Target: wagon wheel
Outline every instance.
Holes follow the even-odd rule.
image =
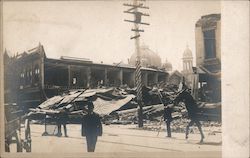
[[[16,142],[17,148],[17,152],[22,152],[23,146],[22,147],[22,142],[21,138],[19,134],[20,131],[16,131],[15,134]]]
[[[26,119],[25,122],[25,134],[24,147],[26,151],[27,152],[31,152],[31,135],[30,126],[29,119]]]
[[[10,140],[11,139],[7,138],[5,140],[5,152],[10,152],[10,146],[9,148],[10,142]]]

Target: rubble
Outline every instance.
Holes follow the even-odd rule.
[[[101,116],[108,115],[112,112],[117,110],[126,105],[133,99],[136,97],[132,94],[127,94],[115,88],[100,88],[98,89],[82,89],[70,91],[59,96],[55,96],[49,99],[38,106],[38,108],[34,109],[30,109],[31,112],[30,115],[39,114],[51,114],[51,115],[59,113],[63,110],[68,109],[72,115],[77,114],[79,114],[85,111],[86,111],[85,106],[87,101],[92,100],[95,106],[94,112],[95,112],[101,115]]]
[[[71,116],[78,116],[85,113],[85,104],[88,100],[92,100],[95,107],[94,111],[102,116],[103,123],[107,125],[112,124],[120,124],[124,125],[129,124],[136,124],[138,120],[137,105],[135,93],[135,89],[131,89],[127,87],[113,88],[106,88],[102,88],[94,89],[86,89],[88,90],[81,89],[67,92],[59,96],[55,96],[49,99],[41,104],[35,109],[31,109],[32,113],[39,114],[50,114],[52,115],[58,113],[63,109],[68,108]],[[175,92],[173,92],[172,87],[168,85],[163,85],[161,89],[153,88],[147,88],[146,94],[150,98],[154,98],[157,104],[153,104],[148,102],[149,105],[145,104],[143,108],[143,118],[146,125],[144,128],[148,130],[159,130],[160,124],[161,122],[161,126],[165,126],[165,124],[162,120],[164,105],[160,103],[159,92],[165,97],[174,97]],[[198,102],[199,113],[198,114],[200,120],[204,122],[204,126],[209,127],[213,126],[216,127],[220,127],[220,123],[215,123],[221,121],[221,103],[212,103]],[[173,106],[172,116],[173,120],[171,124],[172,131],[177,132],[185,132],[186,125],[188,124],[189,120],[187,117],[187,112],[184,104],[181,103],[177,106]]]

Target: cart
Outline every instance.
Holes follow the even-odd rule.
[[[30,122],[27,116],[28,115],[24,115],[22,110],[14,103],[9,103],[11,104],[5,104],[5,150],[6,152],[10,152],[10,144],[16,144],[17,152],[23,152],[23,149],[27,151],[25,152],[31,152],[31,139]],[[22,134],[23,130],[20,130],[23,128],[24,130],[24,137]]]

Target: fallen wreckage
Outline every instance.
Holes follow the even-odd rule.
[[[46,116],[56,116],[66,110],[69,116],[71,122],[79,122],[81,117],[86,114],[86,103],[91,100],[95,106],[94,111],[104,118],[102,119],[105,124],[122,124],[137,123],[137,105],[135,93],[135,89],[108,88],[100,88],[98,89],[83,89],[73,90],[63,94],[59,96],[55,96],[47,100],[34,109],[30,109],[29,116],[34,119],[42,119]],[[168,97],[173,100],[173,98],[176,94],[176,92],[169,92],[165,90],[161,89],[152,89],[154,90],[148,88],[144,93],[144,95],[146,94],[147,98],[153,98],[154,102],[152,106],[152,102],[148,101],[143,108],[143,117],[145,121],[159,122],[163,114],[164,108],[163,103],[162,105],[160,100],[164,98],[159,98],[159,93],[163,94],[163,97]],[[209,103],[202,102],[198,103],[200,111],[199,112],[200,120],[207,121],[221,121],[221,103]],[[184,104],[179,106],[174,106],[172,114],[173,118],[187,118],[186,112],[187,114]]]
[[[85,107],[87,102],[91,100],[94,103],[95,107],[94,111],[102,116],[104,116],[108,115],[112,112],[119,109],[130,102],[130,101],[136,97],[132,94],[122,94],[122,92],[114,88],[104,88],[102,89],[85,89],[73,90],[58,96],[55,96],[47,100],[34,109],[30,109],[30,111],[29,116],[35,118],[39,118],[39,115],[56,115],[67,110],[69,115],[76,116],[83,115],[87,112]]]

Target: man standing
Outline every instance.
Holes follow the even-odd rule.
[[[167,132],[167,137],[171,137],[171,129],[170,125],[172,120],[172,107],[170,107],[170,103],[169,105],[164,105],[164,121],[166,122]]]
[[[102,126],[100,117],[97,113],[93,112],[94,108],[94,106],[92,102],[90,101],[88,104],[87,108],[88,112],[83,118],[82,127],[82,136],[86,136],[87,146],[87,151],[90,152],[94,152],[98,136],[102,136]]]
[[[58,115],[57,113],[57,121],[58,131],[57,136],[60,137],[62,136],[61,127],[63,125],[65,137],[68,137],[67,132],[66,123],[67,125],[68,117],[68,111],[67,109],[63,109],[63,111],[62,109]]]

